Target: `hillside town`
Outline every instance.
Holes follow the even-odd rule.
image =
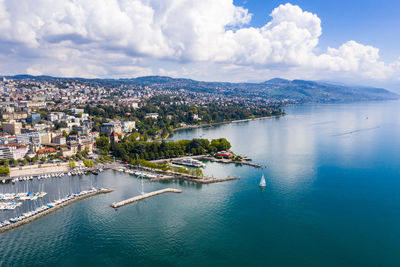
[[[101,136],[108,138],[111,147],[122,141],[148,141],[166,139],[175,129],[205,124],[281,114],[281,110],[266,103],[261,105],[255,101],[251,101],[246,98],[224,96],[223,94],[211,94],[190,90],[165,88],[156,84],[150,85],[101,83],[89,80],[25,79],[11,79],[3,78],[0,82],[1,110],[0,151],[1,175],[9,175],[9,166],[14,168],[27,165],[65,162],[87,158],[95,160],[107,155],[102,148],[98,149],[95,140]]]

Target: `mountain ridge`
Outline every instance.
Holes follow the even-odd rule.
[[[211,82],[201,81],[185,78],[175,78],[167,76],[144,76],[133,78],[121,78],[117,79],[107,78],[70,78],[56,77],[44,75],[40,76],[36,76],[25,74],[20,74],[9,76],[0,76],[9,79],[25,79],[43,81],[43,80],[56,81],[72,81],[89,82],[110,85],[123,85],[150,86],[155,89],[181,90],[182,89],[200,93],[221,94],[226,96],[254,98],[263,98],[282,101],[302,103],[321,103],[344,102],[381,100],[390,100],[399,99],[399,95],[383,88],[364,86],[352,86],[336,83],[296,79],[292,80],[277,78],[270,79],[260,83],[250,82]]]

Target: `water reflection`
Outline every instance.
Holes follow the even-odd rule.
[[[98,175],[71,179],[72,184],[78,183],[87,186],[92,182],[102,186],[114,188],[116,192],[83,200],[32,223],[0,235],[0,265],[19,266],[36,264],[72,266],[89,265],[129,265],[133,262],[147,266],[203,266],[204,262],[222,266],[309,265],[344,265],[344,260],[350,265],[399,265],[400,207],[399,197],[400,185],[400,137],[399,102],[306,106],[288,107],[286,117],[177,132],[173,139],[200,137],[211,138],[226,137],[231,141],[235,152],[249,156],[257,163],[268,165],[266,169],[207,162],[204,172],[215,177],[237,176],[242,179],[226,183],[201,185],[178,181],[159,183],[144,182],[145,192],[173,186],[183,190],[182,194],[165,194],[115,210],[108,207],[112,203],[137,195],[140,190],[140,180],[128,174],[110,171]],[[49,181],[57,196],[59,187],[68,186],[68,179]],[[263,173],[268,184],[264,191],[258,186]],[[357,131],[378,126],[373,130]],[[341,136],[337,134],[352,132]]]

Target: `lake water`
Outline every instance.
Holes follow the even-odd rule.
[[[108,206],[112,203],[139,194],[141,182],[132,176],[111,171],[104,172],[97,176],[91,176],[57,179],[45,186],[56,193],[58,188],[76,184],[106,186],[114,188],[115,192],[80,201],[32,223],[0,235],[0,266],[108,266],[267,266],[333,266],[400,265],[400,101],[349,104],[296,106],[287,108],[285,117],[227,124],[212,127],[180,131],[172,139],[201,137],[206,138],[225,137],[231,141],[234,152],[251,157],[255,163],[266,165],[264,170],[251,167],[208,163],[204,172],[215,177],[238,176],[241,180],[209,185],[195,185],[181,182],[161,183],[144,183],[145,192],[170,186],[184,190],[182,194],[165,194],[123,207],[116,211]],[[264,191],[259,189],[258,184],[263,172],[268,183]]]

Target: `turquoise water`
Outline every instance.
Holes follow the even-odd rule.
[[[132,176],[109,171],[96,176],[77,178],[84,185],[108,186],[116,189],[114,193],[94,197],[74,204],[30,224],[0,235],[0,266],[91,266],[95,265],[136,266],[267,266],[336,266],[340,265],[355,266],[377,265],[400,266],[400,115],[400,102],[376,102],[370,103],[327,105],[309,105],[286,108],[286,117],[230,124],[177,132],[173,139],[200,137],[207,138],[226,137],[232,142],[234,152],[250,156],[254,162],[266,165],[266,170],[207,162],[205,173],[216,177],[239,176],[241,180],[211,185],[196,185],[178,182],[164,183],[145,183],[145,191],[174,186],[183,190],[183,194],[165,194],[115,210],[109,207],[110,203],[139,194],[141,182]],[[263,192],[257,185],[263,172],[266,176],[267,186]],[[56,186],[67,186],[73,184],[67,179],[59,179]]]

